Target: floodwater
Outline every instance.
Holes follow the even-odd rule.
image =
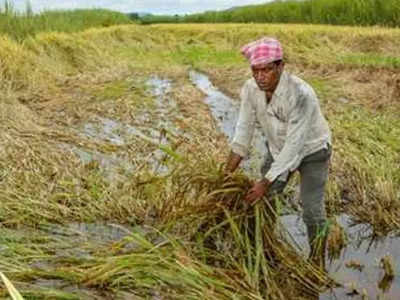
[[[350,215],[339,215],[337,221],[347,234],[347,246],[343,249],[339,258],[327,263],[327,269],[332,278],[343,286],[320,295],[320,300],[347,299],[400,299],[400,277],[400,266],[396,261],[400,256],[400,238],[388,236],[378,241],[373,241],[371,237],[372,231],[367,224],[352,224]],[[207,76],[192,70],[189,75],[194,85],[206,95],[205,101],[209,106],[211,112],[220,129],[231,142],[239,112],[239,101],[235,101],[224,94],[212,85]],[[294,246],[304,255],[308,255],[309,249],[306,232],[306,228],[301,218],[296,215],[281,216],[280,222],[290,237]],[[251,154],[244,167],[248,175],[258,175],[258,165],[266,150],[264,137],[258,128],[253,138]],[[380,259],[385,256],[391,256],[395,264],[395,276],[393,280],[386,280]],[[359,270],[345,266],[354,261],[361,266]]]
[[[347,241],[347,245],[342,251],[340,257],[331,261],[326,261],[328,271],[332,278],[343,286],[320,295],[320,300],[347,299],[362,299],[363,292],[369,297],[363,299],[400,299],[400,278],[396,275],[400,274],[400,266],[396,260],[400,255],[400,238],[396,237],[388,236],[379,240],[372,240],[372,230],[368,224],[353,224],[350,216],[343,214],[336,217],[338,223],[344,230]],[[280,218],[280,222],[291,238],[294,245],[306,257],[309,252],[309,247],[306,232],[306,228],[302,218],[296,215],[287,215]],[[392,280],[386,281],[385,275],[381,264],[381,258],[386,256],[391,256],[395,264],[394,268],[396,276]],[[354,261],[361,268],[353,268],[345,266]],[[354,288],[358,291],[358,295],[354,292]]]
[[[170,80],[152,76],[146,83],[147,87],[154,98],[155,107],[150,114],[145,113],[135,116],[137,124],[150,120],[152,121],[152,127],[142,127],[122,123],[117,120],[100,116],[96,116],[81,127],[77,129],[77,134],[94,142],[103,143],[109,143],[116,146],[125,146],[132,143],[138,138],[159,147],[150,153],[146,153],[145,157],[135,157],[136,161],[144,160],[150,165],[153,172],[161,175],[169,172],[168,168],[163,164],[166,154],[159,148],[162,146],[168,146],[170,142],[167,137],[167,132],[172,135],[187,138],[189,137],[180,131],[174,124],[171,117],[176,114],[177,104],[169,95],[172,85]],[[106,177],[111,181],[119,179],[119,174],[118,170],[123,170],[128,173],[133,173],[136,167],[125,157],[118,153],[104,153],[75,146],[76,145],[63,144],[62,147],[75,153],[85,165],[95,160],[105,172]]]

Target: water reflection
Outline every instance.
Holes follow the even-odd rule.
[[[366,224],[362,224],[354,225],[348,215],[343,214],[337,217],[337,222],[345,231],[347,238],[347,245],[342,251],[340,256],[332,261],[327,261],[327,270],[333,279],[343,286],[326,292],[320,295],[319,299],[323,300],[334,299],[362,299],[363,295],[369,299],[400,299],[400,281],[398,276],[392,277],[385,276],[381,261],[383,257],[389,256],[394,259],[394,270],[395,274],[399,273],[400,267],[395,260],[400,254],[400,238],[391,236],[378,240],[373,240],[371,237],[372,232],[370,226]],[[280,222],[292,239],[295,246],[306,256],[309,251],[305,225],[300,217],[295,215],[281,216]]]

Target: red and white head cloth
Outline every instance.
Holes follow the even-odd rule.
[[[252,66],[266,64],[273,62],[273,61],[282,60],[283,56],[283,50],[281,45],[279,41],[275,39],[267,37],[265,37],[250,43],[246,45],[241,48],[241,52],[249,61]]]

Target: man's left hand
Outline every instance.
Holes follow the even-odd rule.
[[[270,185],[270,182],[266,179],[262,179],[264,180],[259,181],[256,183],[254,185],[249,191],[246,196],[245,200],[249,203],[252,204],[254,203],[261,198],[266,194]]]

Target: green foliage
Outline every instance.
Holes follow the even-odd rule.
[[[398,27],[400,24],[400,2],[397,0],[359,0],[355,1],[341,0],[311,0],[301,1],[291,0],[285,1],[277,0],[273,2],[261,5],[253,5],[240,7],[235,9],[218,12],[213,11],[197,14],[188,15],[178,19],[177,22],[196,23],[225,23],[229,22],[240,23],[242,22],[247,23],[251,22],[262,23],[268,22],[273,23],[302,23],[323,24],[346,25],[359,25],[363,26],[376,25]],[[147,23],[165,23],[172,22],[174,18],[149,16],[145,19]]]
[[[146,15],[140,18],[140,23],[144,25],[155,23],[176,23],[180,22],[181,19],[180,16],[176,15],[172,16],[168,15]]]
[[[19,41],[23,40],[29,36],[34,36],[38,33],[43,32],[64,32],[69,33],[76,32],[95,27],[105,27],[122,24],[128,24],[132,23],[131,19],[127,15],[117,12],[101,9],[86,10],[82,9],[69,11],[65,10],[45,11],[38,14],[34,14],[31,5],[27,4],[25,12],[22,13],[15,10],[12,2],[6,1],[3,8],[0,11],[0,34],[5,34]]]

